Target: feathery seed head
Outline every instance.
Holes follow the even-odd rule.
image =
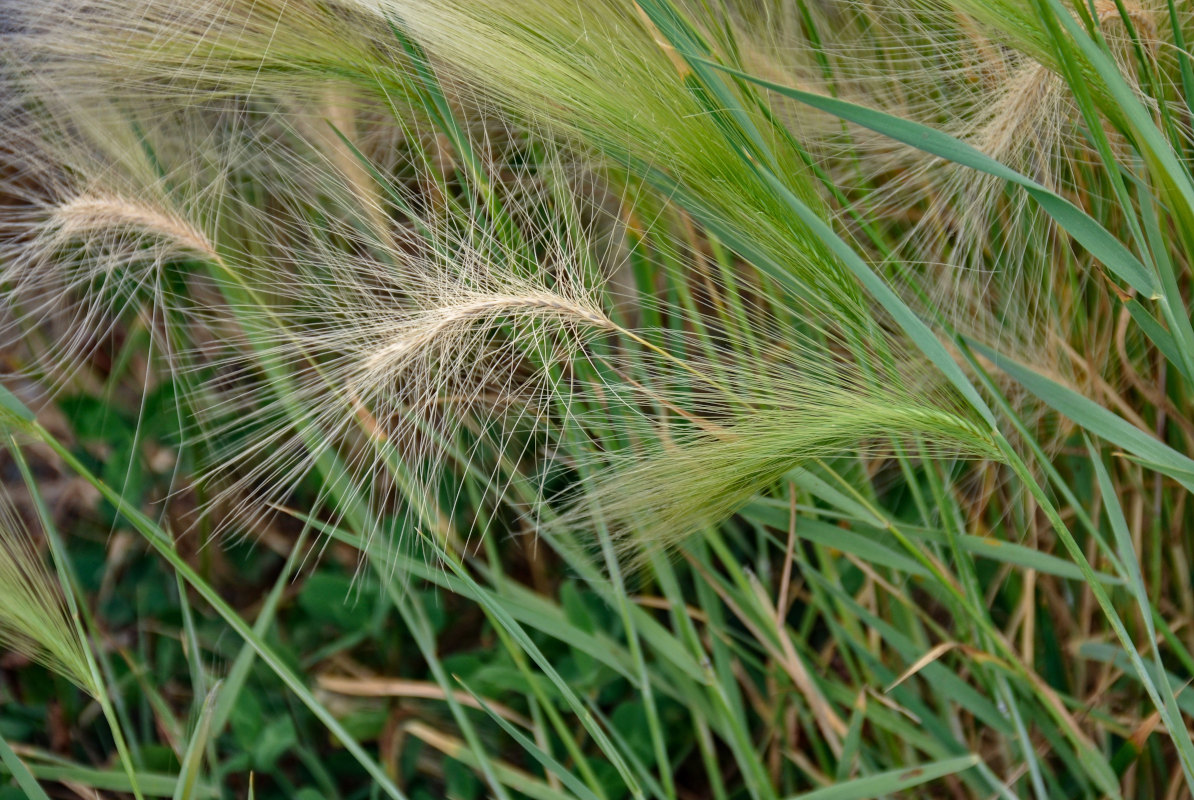
[[[81,195],[60,204],[51,210],[50,228],[66,241],[83,240],[95,235],[128,234],[152,237],[168,248],[177,248],[180,253],[188,252],[214,261],[220,259],[213,244],[200,230],[180,215],[169,210],[112,195]]]
[[[885,452],[884,442],[916,438],[932,452],[991,459],[1000,459],[990,435],[959,413],[937,409],[944,399],[930,389],[916,401],[910,392],[884,391],[849,379],[840,366],[820,365],[813,359],[802,362],[813,374],[800,375],[783,368],[757,366],[751,373],[728,378],[737,390],[713,426],[690,426],[687,430],[658,432],[644,452],[615,454],[590,485],[577,491],[561,517],[551,526],[608,531],[635,563],[648,553],[673,546],[703,527],[718,525],[793,469],[820,458],[867,453],[874,456]]]
[[[49,573],[34,546],[30,533],[13,509],[9,498],[4,494],[0,498],[0,648],[17,652],[66,678],[97,698],[103,690],[95,682],[87,660],[86,643],[80,640],[78,628],[73,624],[62,595],[63,588]]]
[[[797,222],[775,191],[742,156],[756,147],[748,134],[714,112],[694,85],[687,60],[632,0],[610,0],[581,4],[559,0],[529,5],[508,0],[433,2],[426,0],[387,0],[386,8],[424,44],[446,74],[478,91],[521,120],[598,152],[614,165],[634,164],[636,173],[649,169],[678,183],[707,214],[735,230],[802,287],[793,302],[807,304],[810,312],[847,326],[864,327],[868,314],[856,285],[820,240]],[[749,99],[738,100],[735,115],[760,131],[789,190],[815,210],[824,206],[809,168]],[[729,50],[716,56],[737,64]]]
[[[1065,197],[1094,198],[1112,191],[1090,167],[1100,159],[1084,131],[1085,123],[1070,89],[1052,61],[1030,43],[1029,30],[1042,31],[1029,2],[1001,0],[994,5],[1010,9],[996,21],[990,8],[979,9],[975,3],[910,0],[894,4],[858,0],[849,4],[859,21],[836,26],[825,47],[840,96],[937,127]],[[834,158],[840,185],[858,182],[858,169],[875,190],[856,197],[852,211],[899,232],[898,259],[921,265],[918,286],[907,298],[930,314],[944,314],[956,330],[1064,371],[1055,347],[1040,348],[1068,312],[1057,301],[1069,295],[1053,282],[1068,273],[1055,267],[1076,257],[1068,239],[1030,197],[1001,179],[934,157],[875,133],[852,129],[848,137],[809,144],[834,157],[833,147],[848,147],[849,159]],[[1129,82],[1136,86],[1135,54],[1115,2],[1097,5],[1096,18]],[[1123,7],[1147,52],[1158,46],[1155,12],[1145,3],[1129,2]],[[1111,132],[1113,147],[1123,143]]]
[[[455,497],[439,493],[446,467],[496,471],[495,457],[517,461],[535,429],[555,416],[566,392],[555,372],[568,370],[594,336],[619,330],[602,310],[596,291],[565,242],[555,242],[557,268],[550,274],[520,273],[514,256],[498,247],[478,246],[442,230],[436,245],[413,250],[381,249],[382,258],[350,257],[329,245],[329,231],[308,231],[310,249],[291,253],[293,281],[275,287],[269,304],[238,306],[231,311],[248,328],[259,332],[255,346],[234,345],[215,363],[223,384],[208,387],[212,397],[205,401],[208,434],[230,443],[218,452],[214,474],[235,477],[223,494],[252,516],[269,501],[279,501],[325,457],[338,458],[344,472],[322,476],[330,493],[351,485],[368,487],[361,501],[378,530],[392,514],[405,514],[405,525],[447,536]],[[273,367],[262,375],[254,365],[263,355]]]

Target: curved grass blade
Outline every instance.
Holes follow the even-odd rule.
[[[1140,457],[1157,470],[1176,480],[1188,489],[1194,492],[1194,461],[1115,414],[1074,391],[979,343],[967,339],[967,344],[992,362],[1046,404],[1092,433]]]
[[[958,773],[974,767],[980,763],[979,756],[971,755],[934,762],[917,767],[893,770],[836,784],[822,789],[796,796],[789,800],[869,800],[922,785],[946,776]]]
[[[961,140],[926,125],[842,100],[778,84],[708,60],[712,66],[790,98],[944,159],[1008,181],[1025,189],[1052,218],[1078,242],[1110,270],[1138,292],[1153,300],[1163,295],[1157,279],[1131,251],[1095,220],[1069,201]]]
[[[326,706],[319,701],[303,681],[253,629],[187,562],[176,550],[170,537],[156,524],[137,509],[129,505],[125,498],[101,480],[52,434],[34,422],[30,427],[35,436],[54,451],[71,469],[99,492],[188,583],[244,641],[251,644],[256,652],[277,676],[361,765],[384,793],[395,800],[406,800],[406,796],[380,766],[344,727]]]

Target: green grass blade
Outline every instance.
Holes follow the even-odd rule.
[[[73,453],[40,425],[34,425],[34,433],[56,453],[81,477],[92,486],[125,517],[142,536],[237,633],[245,641],[251,644],[258,655],[296,696],[345,747],[385,793],[395,800],[407,799],[380,766],[343,727],[339,721],[315,696],[302,680],[244,620],[186,561],[175,549],[169,536],[139,510],[130,506],[122,496],[96,477]]]
[[[1178,751],[1187,786],[1194,790],[1194,744],[1189,735],[1171,685],[1167,681],[1156,640],[1156,631],[1152,618],[1152,606],[1136,554],[1131,534],[1114,486],[1104,464],[1088,439],[1087,446],[1108,517],[1114,534],[1121,561],[1127,573],[1128,583],[1147,631],[1149,646],[1153,652],[1157,666],[1155,683],[1135,648],[1124,643],[1131,664],[1156,707]]]
[[[559,674],[545,655],[503,605],[488,597],[459,562],[442,550],[436,542],[430,542],[436,548],[442,560],[463,583],[470,588],[485,608],[522,649],[543,671],[559,691],[570,708],[616,769],[632,795],[642,797],[642,790],[630,769],[605,732],[596,723],[592,714],[579,699],[569,684]]]
[[[1131,299],[1125,304],[1133,320],[1149,339],[1153,342],[1169,362],[1178,370],[1188,383],[1194,385],[1194,374],[1190,370],[1188,363],[1189,359],[1184,356],[1185,350],[1179,347],[1173,336],[1158,323],[1137,300]]]
[[[1092,433],[1139,456],[1159,470],[1194,490],[1191,478],[1194,474],[1194,461],[1113,413],[1074,391],[983,345],[970,341],[969,345],[990,360],[1040,400]]]
[[[738,77],[758,84],[775,92],[955,163],[986,173],[1022,187],[1062,228],[1127,284],[1149,298],[1161,297],[1161,289],[1156,278],[1135,255],[1101,225],[1071,202],[953,136],[913,121],[838,99],[781,85],[710,61],[708,63]]]
[[[246,641],[242,646],[221,684],[222,688],[212,714],[212,729],[218,733],[222,731],[248,678],[257,655],[251,643]],[[293,545],[291,551],[253,624],[253,630],[256,636],[263,638],[267,635],[274,620],[285,590],[289,583],[299,562],[306,553],[305,546],[309,529],[305,527]]]
[[[819,216],[793,193],[768,169],[759,166],[759,172],[800,219],[802,223],[838,257],[858,280],[887,311],[913,342],[946,377],[973,408],[993,430],[997,428],[993,414],[945,347],[925,322],[919,318],[882,278]]]
[[[1128,84],[1112,59],[1090,36],[1058,0],[1046,0],[1054,17],[1070,35],[1080,51],[1102,80],[1116,103],[1117,110],[1130,124],[1139,144],[1143,145],[1148,156],[1156,162],[1184,202],[1189,213],[1194,213],[1194,184],[1189,171],[1179,158],[1154,122],[1152,113],[1145,107],[1134,90]]]
[[[946,776],[960,773],[977,765],[980,760],[975,754],[925,764],[921,766],[899,769],[840,783],[811,792],[795,796],[789,800],[869,800],[923,785]]]
[[[488,705],[480,694],[474,691],[458,676],[454,676],[499,727],[518,742],[520,746],[547,770],[558,777],[563,785],[580,800],[600,800],[597,796],[574,775],[572,771],[542,749],[532,740],[516,728]]]
[[[5,386],[0,385],[0,411],[13,418],[20,423],[30,423],[34,421],[35,417],[34,413]]]
[[[0,758],[11,774],[17,785],[26,795],[29,800],[51,800],[39,784],[23,761],[15,753],[1,734],[0,736]]]
[[[100,769],[65,762],[45,754],[46,764],[33,761],[26,762],[26,770],[39,781],[70,784],[99,791],[132,794],[133,782],[124,770]],[[176,776],[157,772],[138,771],[135,775],[136,784],[145,797],[172,798],[178,782]],[[196,789],[195,798],[219,798],[219,793],[214,786],[201,782]],[[32,794],[33,799],[42,795]]]
[[[202,710],[193,731],[182,761],[178,782],[173,795],[173,800],[194,800],[198,797],[200,774],[202,770],[204,755],[214,730],[212,723],[221,686],[217,683],[208,694],[203,705]]]
[[[811,518],[801,518],[798,529],[798,538],[852,554],[865,561],[894,569],[912,576],[926,577],[930,574],[921,564],[883,544],[880,539],[885,532],[881,527],[867,525],[863,531],[854,531]],[[981,536],[965,534],[958,537],[958,543],[963,550],[974,556],[1072,580],[1085,580],[1084,574],[1072,563],[1056,556],[1019,544]],[[760,498],[739,512],[744,518],[778,529],[786,525],[787,505],[781,501]],[[946,544],[946,536],[940,531],[903,526],[901,530],[911,539],[935,544]],[[1126,581],[1115,575],[1097,571],[1097,580],[1107,585],[1123,585]]]

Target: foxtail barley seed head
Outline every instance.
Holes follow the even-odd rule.
[[[641,563],[650,553],[669,549],[704,527],[716,526],[796,468],[822,458],[885,454],[897,440],[917,440],[928,454],[1000,460],[991,436],[960,413],[940,410],[935,405],[949,405],[944,396],[929,385],[918,386],[919,402],[903,391],[877,389],[841,365],[817,364],[816,358],[789,358],[788,363],[742,365],[745,371],[721,371],[721,389],[706,387],[700,410],[711,415],[705,425],[693,425],[693,417],[645,421],[639,447],[605,456],[589,468],[595,477],[570,495],[562,513],[548,528],[570,527],[613,536],[631,564]],[[908,363],[903,379],[913,380],[914,368]],[[668,392],[657,387],[657,397]],[[697,387],[690,383],[687,395]]]
[[[8,495],[0,495],[0,649],[17,652],[66,678],[96,698],[104,689],[96,685],[86,655],[86,643],[80,639],[79,630],[71,619],[62,595],[64,589],[47,570],[28,530],[15,511]]]

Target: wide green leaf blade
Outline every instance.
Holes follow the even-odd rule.
[[[988,359],[1046,404],[1092,433],[1142,458],[1157,469],[1194,491],[1190,477],[1194,472],[1194,460],[1176,451],[1158,439],[1076,392],[981,344],[968,340],[969,345]]]
[[[729,73],[793,99],[952,162],[992,175],[1024,188],[1057,223],[1110,270],[1137,291],[1150,298],[1160,297],[1161,291],[1156,278],[1127,247],[1095,220],[1069,201],[959,139],[925,125],[870,108],[827,96],[785,86],[709,61],[706,62]]]

